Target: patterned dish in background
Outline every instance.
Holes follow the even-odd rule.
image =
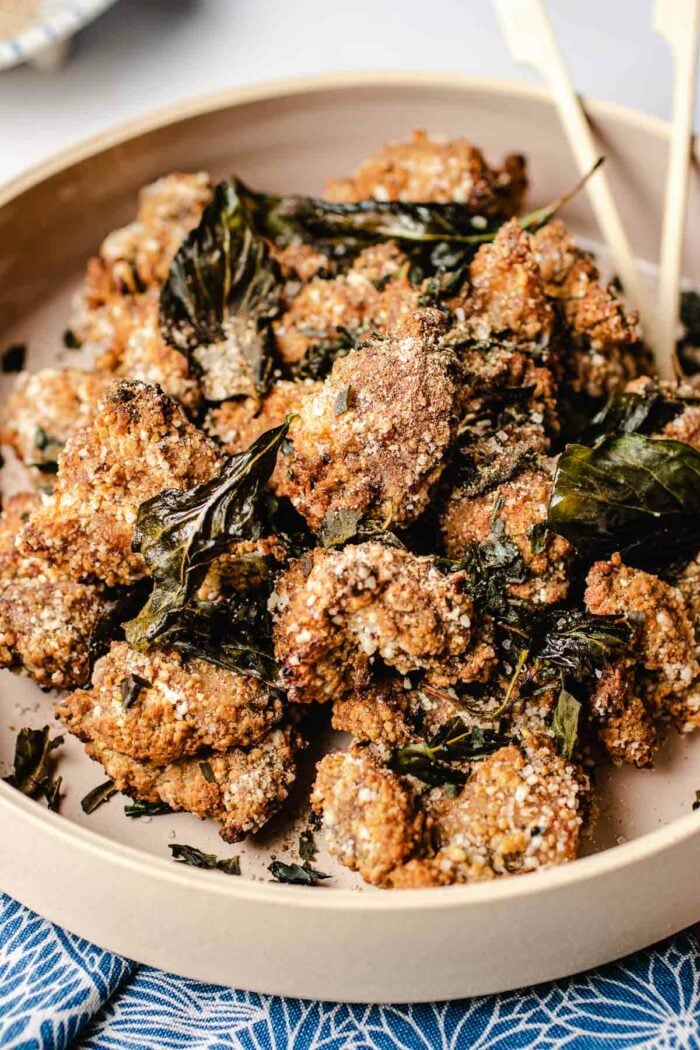
[[[0,71],[33,59],[67,39],[113,4],[116,0],[0,0]]]

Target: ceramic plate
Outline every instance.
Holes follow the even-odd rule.
[[[177,840],[226,856],[238,851],[220,842],[215,826],[185,814],[130,821],[118,796],[88,817],[80,811],[80,798],[105,777],[73,738],[63,746],[60,768],[67,794],[59,816],[0,783],[0,887],[39,912],[107,948],[170,971],[257,991],[345,1001],[420,1001],[492,992],[562,976],[613,959],[700,920],[700,813],[690,812],[695,789],[700,787],[700,738],[669,738],[654,771],[612,770],[600,774],[601,819],[586,856],[564,868],[472,886],[389,892],[363,888],[322,854],[317,865],[334,875],[327,885],[311,888],[271,884],[265,868],[272,856],[295,859],[298,827],[315,755],[309,756],[292,814],[241,848],[242,877],[181,867],[169,860],[167,845]],[[0,344],[26,342],[29,368],[77,361],[62,345],[69,301],[87,258],[108,231],[132,218],[139,186],[170,170],[208,169],[216,177],[235,171],[254,187],[291,192],[318,192],[328,176],[346,173],[384,141],[405,136],[417,127],[448,136],[466,135],[497,162],[508,150],[529,155],[533,207],[554,198],[576,181],[576,170],[547,95],[530,87],[436,75],[365,74],[257,87],[188,103],[119,128],[41,165],[0,191]],[[656,259],[669,129],[659,121],[610,105],[590,103],[589,110],[636,253],[647,262]],[[7,773],[16,728],[52,721],[51,699],[23,678],[0,675],[0,760]],[[685,276],[700,284],[698,178],[693,172]],[[584,197],[579,195],[565,214],[571,229],[593,243],[598,234]]]

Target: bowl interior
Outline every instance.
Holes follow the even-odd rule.
[[[79,284],[84,263],[107,232],[132,218],[139,186],[169,171],[207,169],[216,177],[235,171],[254,187],[291,192],[319,192],[328,176],[349,173],[361,158],[387,140],[405,137],[416,127],[447,136],[464,135],[483,148],[493,162],[508,152],[527,153],[531,176],[530,202],[533,207],[553,199],[576,182],[576,169],[550,102],[535,90],[433,78],[377,77],[335,87],[306,86],[285,94],[271,90],[247,101],[186,107],[164,126],[144,126],[139,133],[109,135],[104,146],[79,149],[68,162],[57,161],[23,179],[0,198],[0,347],[19,341],[28,346],[27,368],[78,364],[80,356],[64,349],[61,336],[67,324],[71,296]],[[59,762],[66,794],[61,811],[65,818],[115,840],[163,857],[170,842],[185,842],[222,855],[241,852],[244,876],[262,879],[271,856],[296,861],[299,829],[305,825],[305,800],[317,751],[310,751],[291,812],[252,841],[233,849],[220,842],[215,825],[185,814],[130,820],[123,815],[123,799],[116,798],[87,817],[80,808],[81,797],[105,778],[100,767],[86,758],[78,741],[67,737]],[[654,771],[602,768],[597,775],[601,814],[594,836],[584,849],[589,852],[608,849],[660,827],[689,811],[698,782],[699,741],[673,736],[667,740]],[[660,123],[607,106],[593,105],[589,109],[633,245],[653,285],[653,261],[657,256],[667,140]],[[29,682],[3,671],[0,675],[0,773],[8,773],[16,729],[52,723],[52,699]],[[691,281],[700,281],[700,254],[691,255],[700,230],[699,176],[693,171],[685,275]],[[595,244],[598,234],[584,195],[578,196],[563,214],[575,234]],[[357,885],[357,880],[321,853],[317,866],[334,873],[333,887]],[[11,488],[22,484],[11,462],[5,476]],[[6,397],[12,377],[1,377],[0,398]]]

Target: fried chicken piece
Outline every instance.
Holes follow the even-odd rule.
[[[220,836],[227,842],[232,843],[260,830],[279,809],[286,799],[296,776],[296,755],[302,743],[297,733],[288,727],[274,729],[247,751],[239,748],[206,757],[184,759],[159,768],[150,763],[140,763],[111,749],[101,738],[85,744],[87,754],[101,763],[118,790],[148,802],[164,802],[174,810],[191,812],[202,819],[212,818],[221,824]]]
[[[338,731],[350,733],[358,742],[368,742],[375,745],[375,751],[387,756],[391,748],[404,745],[415,739],[416,734],[407,717],[410,710],[410,693],[404,687],[402,680],[393,679],[385,682],[372,682],[361,685],[349,697],[334,701],[332,715],[332,727]]]
[[[112,387],[99,405],[92,423],[76,432],[59,455],[56,486],[51,496],[31,515],[18,541],[23,556],[39,556],[77,580],[100,580],[109,585],[132,583],[146,574],[142,556],[130,550],[139,504],[166,488],[188,489],[211,478],[220,466],[220,452],[202,432],[187,422],[179,408],[157,388],[123,381]]]
[[[23,372],[18,375],[11,394],[3,406],[0,424],[0,441],[12,447],[16,455],[25,465],[48,469],[55,468],[58,453],[72,433],[90,422],[99,400],[106,390],[111,378],[99,372],[87,372],[75,369],[44,368],[35,373]]]
[[[450,558],[460,559],[470,543],[483,543],[496,528],[517,546],[523,561],[524,580],[509,584],[509,593],[515,598],[541,605],[563,600],[568,593],[570,567],[573,560],[573,549],[565,539],[555,534],[546,534],[543,551],[533,551],[533,528],[546,522],[552,486],[553,463],[542,458],[538,464],[523,469],[512,478],[481,495],[474,496],[457,488],[449,496],[441,514],[440,523],[445,550]]]
[[[655,725],[645,702],[636,692],[636,661],[623,658],[604,667],[589,697],[589,708],[597,725],[599,739],[615,764],[626,763],[642,768],[653,766],[655,753],[659,743]]]
[[[611,286],[601,285],[599,272],[589,255],[576,246],[561,221],[556,220],[543,227],[532,236],[532,245],[547,295],[558,302],[565,328],[565,338],[569,343],[563,356],[567,384],[574,393],[583,392],[594,398],[599,398],[623,387],[626,381],[638,375],[642,361],[636,315],[626,311],[623,303]]]
[[[185,355],[167,345],[161,334],[159,320],[159,291],[155,289],[145,294],[129,297],[128,306],[117,312],[119,322],[112,338],[107,342],[104,353],[97,358],[96,366],[115,377],[139,381],[152,385],[159,385],[166,394],[178,402],[189,412],[195,412],[201,403],[202,395],[200,383]]]
[[[42,687],[67,688],[84,683],[88,676],[91,641],[108,612],[108,603],[98,587],[75,582],[39,559],[23,557],[16,546],[17,536],[31,513],[42,504],[40,496],[34,493],[20,493],[6,500],[0,520],[0,667],[25,670]]]
[[[314,531],[343,511],[387,523],[408,524],[427,507],[433,486],[442,473],[446,453],[456,432],[458,391],[451,352],[439,349],[438,340],[444,323],[440,312],[422,309],[408,322],[396,328],[384,339],[377,339],[337,362],[319,392],[305,400],[289,433],[295,451],[287,460],[289,496]]]
[[[637,681],[647,708],[652,716],[669,715],[680,732],[689,732],[700,724],[700,665],[697,659],[694,627],[689,617],[681,591],[651,574],[624,565],[618,553],[609,560],[596,562],[589,571],[585,596],[586,607],[594,614],[626,614],[639,624],[635,644],[635,653],[638,669]]]
[[[68,729],[83,741],[103,740],[107,746],[135,760],[161,766],[210,748],[219,753],[234,747],[249,747],[281,721],[282,703],[278,694],[258,681],[200,659],[186,661],[177,651],[153,649],[146,653],[136,652],[124,642],[116,642],[94,666],[91,688],[71,693],[58,703],[57,713]]]
[[[327,754],[319,763],[311,801],[314,809],[322,815],[324,836],[330,853],[351,870],[357,870],[367,883],[383,886],[392,870],[407,860],[420,846],[425,820],[415,803],[411,792],[366,749],[354,747],[350,752]]]
[[[509,217],[519,210],[527,185],[524,157],[517,155],[507,155],[501,168],[490,168],[480,151],[463,138],[448,142],[431,141],[423,131],[415,131],[411,142],[386,145],[379,153],[364,160],[352,179],[333,179],[326,186],[326,198],[333,201],[350,202],[372,199],[383,201],[397,200],[420,202],[454,202],[466,205],[476,215]]]
[[[258,404],[253,398],[226,401],[209,412],[204,423],[205,430],[222,444],[227,454],[231,455],[246,450],[254,440],[266,431],[282,424],[288,415],[297,415],[307,398],[319,393],[322,387],[321,383],[310,381],[293,382],[283,380],[276,383]],[[278,496],[287,495],[288,484],[287,473],[287,461],[289,453],[282,448],[268,486]]]
[[[694,558],[689,561],[675,581],[677,586],[683,597],[687,613],[696,635],[696,649],[700,649],[700,551]]]
[[[439,848],[436,856],[426,860],[414,860],[390,873],[387,884],[401,888],[487,880],[506,875],[519,874],[569,862],[576,857],[582,821],[580,811],[582,789],[573,766],[562,759],[548,740],[532,740],[526,751],[511,744],[475,764],[473,772],[460,794],[452,800],[439,790],[429,808],[433,821],[433,835]]]
[[[455,302],[455,308],[463,311],[465,329],[474,341],[487,344],[493,340],[509,340],[519,346],[542,350],[550,346],[554,324],[554,311],[547,297],[537,261],[533,252],[531,236],[514,219],[502,225],[492,244],[485,244],[479,249],[469,267],[469,284],[466,298]]]
[[[369,335],[384,335],[396,324],[410,317],[419,305],[421,289],[411,284],[408,277],[409,261],[393,241],[365,249],[355,260],[348,272],[329,279],[315,278],[303,287],[286,312],[272,325],[282,361],[291,365],[301,361],[313,345],[336,338],[341,329],[351,332],[356,339]]]
[[[401,674],[420,669],[427,671],[434,685],[486,678],[493,667],[494,651],[489,639],[476,636],[472,625],[473,607],[465,588],[467,580],[465,573],[442,574],[431,557],[418,557],[405,550],[387,547],[378,542],[367,542],[337,551],[317,548],[296,561],[277,581],[272,603],[276,617],[274,632],[275,651],[290,701],[305,703],[341,699],[363,676],[370,658],[378,657]]]

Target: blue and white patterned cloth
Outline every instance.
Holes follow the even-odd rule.
[[[345,1050],[503,1050],[528,1048],[590,1050],[645,1048],[649,1050],[700,1050],[700,941],[695,933],[684,933],[648,951],[580,977],[517,992],[456,1002],[419,1005],[359,1006],[276,998],[197,982],[144,967],[104,951],[46,921],[7,896],[0,896],[0,1047],[4,1050],[56,1050],[72,1046],[84,1050]]]

